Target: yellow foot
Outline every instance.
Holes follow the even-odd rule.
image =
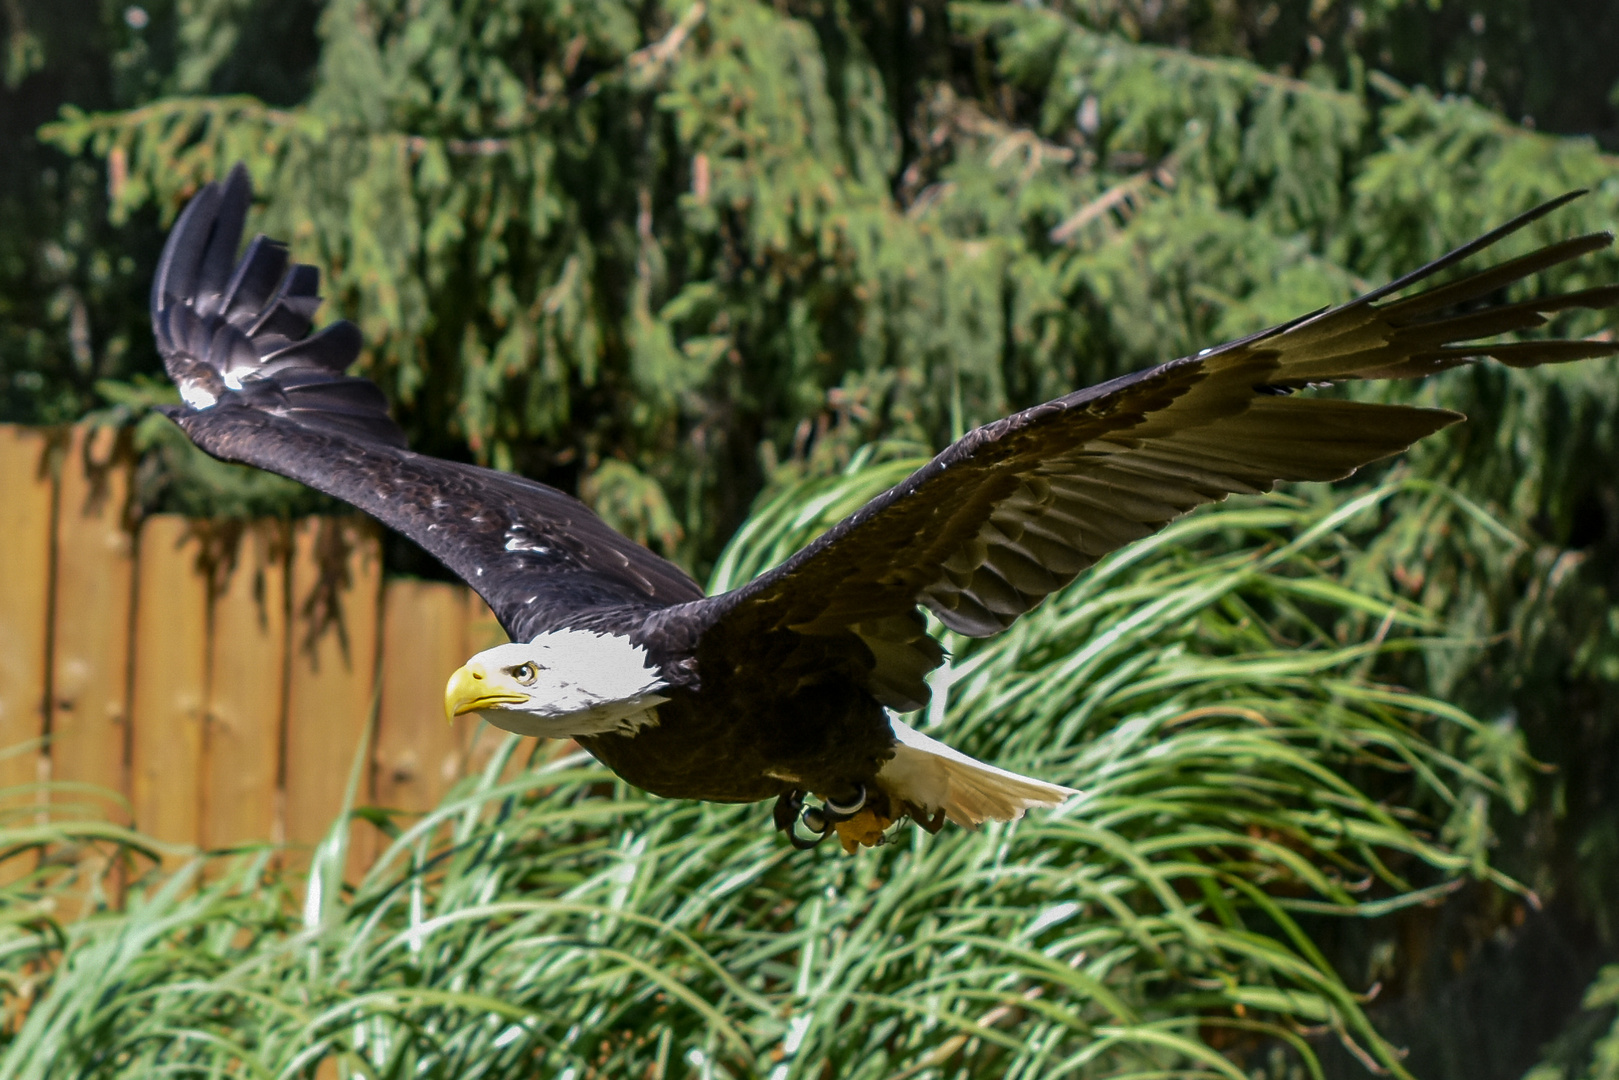
[[[894,819],[881,816],[868,806],[849,819],[836,822],[834,826],[844,850],[852,855],[861,846],[877,846],[882,840],[885,830],[893,823]]]

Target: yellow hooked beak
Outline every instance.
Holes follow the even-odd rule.
[[[453,721],[455,717],[470,712],[506,705],[521,704],[529,700],[529,695],[505,687],[493,686],[484,665],[477,663],[470,663],[458,669],[449,679],[445,694],[445,712],[447,721]]]

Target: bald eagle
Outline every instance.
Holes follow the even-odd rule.
[[[278,472],[354,505],[422,546],[487,600],[512,642],[477,654],[449,678],[444,707],[450,717],[472,713],[519,735],[575,739],[625,781],[664,797],[733,802],[775,799],[774,824],[800,847],[838,831],[845,847],[880,842],[887,827],[906,816],[933,832],[947,820],[969,827],[1060,804],[1074,791],[978,762],[909,727],[897,717],[928,702],[927,676],[945,657],[922,612],[963,636],[994,635],[1101,558],[1201,504],[1291,481],[1337,480],[1462,418],[1450,411],[1315,397],[1299,391],[1344,380],[1418,378],[1486,357],[1517,368],[1619,354],[1619,342],[1540,339],[1501,344],[1465,344],[1543,325],[1549,312],[1619,305],[1619,285],[1510,303],[1498,299],[1509,284],[1611,244],[1610,233],[1579,236],[1421,292],[1411,289],[1574,198],[1557,198],[1375,292],[1242,339],[1066,395],[973,430],[785,562],[737,589],[711,597],[679,568],[613,530],[576,498],[523,477],[412,453],[375,384],[346,373],[363,344],[358,328],[342,320],[311,334],[319,273],[290,261],[286,245],[259,235],[237,256],[252,189],[241,165],[223,182],[203,187],[180,215],[162,255],[150,298],[157,344],[184,403],[167,414],[209,455]]]

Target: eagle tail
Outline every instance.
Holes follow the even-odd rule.
[[[890,721],[898,743],[893,757],[880,768],[877,779],[895,807],[906,807],[917,822],[935,830],[944,818],[971,830],[987,820],[1015,821],[1030,807],[1056,807],[1078,792],[1074,789],[1027,777],[975,760],[891,717]]]

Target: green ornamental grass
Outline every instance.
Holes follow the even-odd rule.
[[[1519,791],[1528,762],[1514,740],[1441,702],[1380,681],[1390,661],[1459,650],[1436,616],[1383,588],[1397,544],[1375,543],[1395,505],[1482,521],[1458,495],[1399,477],[1357,494],[1239,500],[1193,515],[1102,563],[997,639],[946,638],[952,654],[919,725],[944,730],[965,752],[1084,791],[1063,808],[976,831],[897,829],[891,843],[847,857],[833,845],[795,853],[770,829],[766,807],[667,802],[628,788],[582,754],[550,760],[550,748],[513,737],[484,771],[419,820],[362,809],[392,840],[357,885],[342,882],[350,818],[336,821],[306,880],[276,873],[272,850],[198,855],[168,876],[153,867],[154,843],[101,824],[14,818],[0,835],[14,861],[47,853],[32,873],[4,887],[0,972],[6,994],[0,1080],[121,1077],[614,1078],[903,1078],[1216,1077],[1244,1080],[1285,1046],[1288,1069],[1319,1077],[1318,1048],[1339,1041],[1371,1067],[1408,1075],[1365,1015],[1367,987],[1336,973],[1311,936],[1325,918],[1373,918],[1443,896],[1469,878],[1493,879],[1484,808]],[[800,477],[765,495],[720,561],[711,587],[727,588],[769,566],[920,463],[912,447],[867,447],[841,475]],[[96,900],[118,875],[130,877],[120,909]],[[509,755],[534,753],[532,768],[502,781]],[[100,864],[68,858],[73,848],[115,853]]]

